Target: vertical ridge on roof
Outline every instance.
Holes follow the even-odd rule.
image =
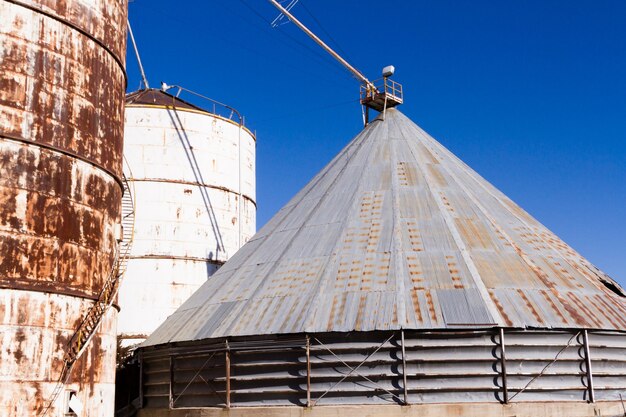
[[[143,345],[233,336],[315,332],[465,328],[501,326],[511,327],[624,329],[620,316],[626,314],[626,302],[620,287],[397,110],[393,108],[366,127],[166,322]]]

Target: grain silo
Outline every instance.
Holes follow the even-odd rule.
[[[47,415],[67,415],[69,401],[82,415],[113,416],[116,310],[112,309],[89,324],[82,321],[97,303],[113,276],[122,189],[122,156],[127,0],[71,0],[59,2],[48,0],[2,0],[0,4],[0,339],[0,416],[32,416],[41,414],[52,399],[56,400]],[[66,384],[58,384],[63,375],[67,376]],[[97,332],[92,332],[96,322],[101,322]],[[76,352],[84,352],[76,362]]]
[[[570,416],[622,415],[620,396],[626,389],[626,300],[624,290],[397,110],[389,107],[358,135],[207,282],[148,338],[140,351],[142,375],[141,416],[174,416],[183,407],[186,416],[238,415],[291,416],[367,415],[372,416]]]
[[[167,416],[390,416],[509,417],[621,415],[626,409],[621,396],[626,389],[626,292],[617,283],[585,259],[396,109],[403,101],[402,86],[390,79],[396,68],[384,67],[382,80],[371,82],[294,17],[277,0],[269,2],[360,80],[365,128],[313,179],[142,344],[140,351],[140,417]],[[370,124],[369,109],[381,112]]]
[[[256,225],[255,186],[255,135],[244,126],[243,117],[234,109],[216,102],[208,102],[211,110],[206,110],[159,89],[144,89],[128,95],[126,101],[124,154],[131,171],[127,175],[135,191],[136,219],[133,246],[126,275],[120,291],[120,315],[118,331],[123,346],[128,347],[142,341],[170,315],[254,234]]]

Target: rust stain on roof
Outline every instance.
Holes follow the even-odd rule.
[[[200,322],[212,322],[214,309],[202,308],[227,302],[237,302],[239,314],[220,319],[213,333],[202,337],[216,337],[293,332],[326,332],[359,330],[430,329],[502,326],[506,327],[589,328],[624,330],[624,321],[619,319],[626,310],[624,290],[511,201],[396,109],[388,110],[386,118],[374,121],[299,193],[216,274],[149,338],[146,345],[197,339],[197,331],[180,324],[177,317],[197,316]],[[251,274],[239,271],[259,271],[252,280],[246,281],[252,290],[231,292],[228,288]],[[290,297],[289,316],[296,315],[298,320],[279,315],[285,309],[281,301],[261,302],[268,297]],[[315,258],[315,262],[303,262],[308,258]]]

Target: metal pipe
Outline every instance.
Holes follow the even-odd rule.
[[[583,336],[585,357],[586,367],[586,371],[588,382],[589,402],[593,403],[595,402],[595,398],[592,372],[591,363],[590,351],[588,337],[588,331],[585,329],[583,332]]]
[[[404,404],[408,406],[408,389],[407,385],[406,364],[405,338],[404,331],[405,330],[401,330],[401,337],[402,359],[402,369],[403,377],[404,399]]]
[[[376,91],[375,86],[358,70],[351,65],[331,48],[311,31],[279,3],[275,0],[268,0],[273,5],[282,13],[286,16],[320,46],[328,52],[328,53],[345,67],[360,81]]]
[[[499,331],[499,335],[501,352],[501,356],[500,361],[501,359],[502,380],[503,400],[504,404],[508,404],[509,402],[508,387],[506,367],[506,355],[505,348],[504,329],[500,327]]]
[[[143,380],[144,378],[143,371],[144,371],[143,367],[144,363],[143,355],[143,351],[139,350],[139,409],[143,408],[144,400]]]
[[[361,107],[362,107],[362,116],[364,127],[368,126],[367,125],[367,122],[366,118],[365,109],[366,108],[363,104]]]
[[[273,27],[276,27],[280,25],[282,20],[283,20],[284,15],[280,14],[271,22],[271,26]],[[298,1],[299,0],[291,0],[287,6],[286,7],[287,10],[291,10],[291,8],[293,8]]]
[[[128,258],[129,260],[144,259],[157,259],[178,260],[194,262],[204,262],[208,264],[222,266],[226,261],[217,261],[210,258],[204,257],[178,256],[167,255],[159,254],[144,254],[146,255],[130,256]],[[146,337],[145,335],[140,337]]]
[[[310,339],[307,335],[306,342],[306,349],[307,371],[307,407],[311,407],[311,374],[310,351]]]
[[[385,82],[384,101],[383,115],[383,119],[382,119],[384,122],[386,115],[387,104],[388,96],[386,90],[386,84],[387,78],[385,78]]]
[[[140,57],[137,45],[134,36],[130,23],[129,19],[127,19],[128,29],[131,41],[133,45],[135,53],[139,67],[142,78],[142,80],[146,89],[150,89],[148,82]]]
[[[231,406],[231,383],[230,376],[231,378],[231,373],[230,364],[231,366],[230,350],[226,350],[225,353],[226,380],[226,408],[230,408]]]
[[[174,377],[174,361],[173,356],[170,356],[169,367],[169,400],[168,405],[169,403],[169,409],[173,409],[174,407],[173,383]]]

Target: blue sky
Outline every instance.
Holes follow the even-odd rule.
[[[383,65],[396,65],[396,80],[404,84],[405,96],[404,113],[578,251],[626,286],[626,4],[620,0],[573,1],[539,0],[514,1],[302,0],[293,12],[369,78],[377,78]],[[191,0],[183,3],[161,0],[134,0],[130,5],[130,18],[151,86],[157,87],[161,81],[186,87],[231,105],[245,114],[248,126],[257,132],[257,195],[259,228],[362,128],[357,81],[290,23],[273,30],[268,23],[278,14],[266,0]],[[138,89],[140,77],[134,56],[128,55],[129,90]]]

